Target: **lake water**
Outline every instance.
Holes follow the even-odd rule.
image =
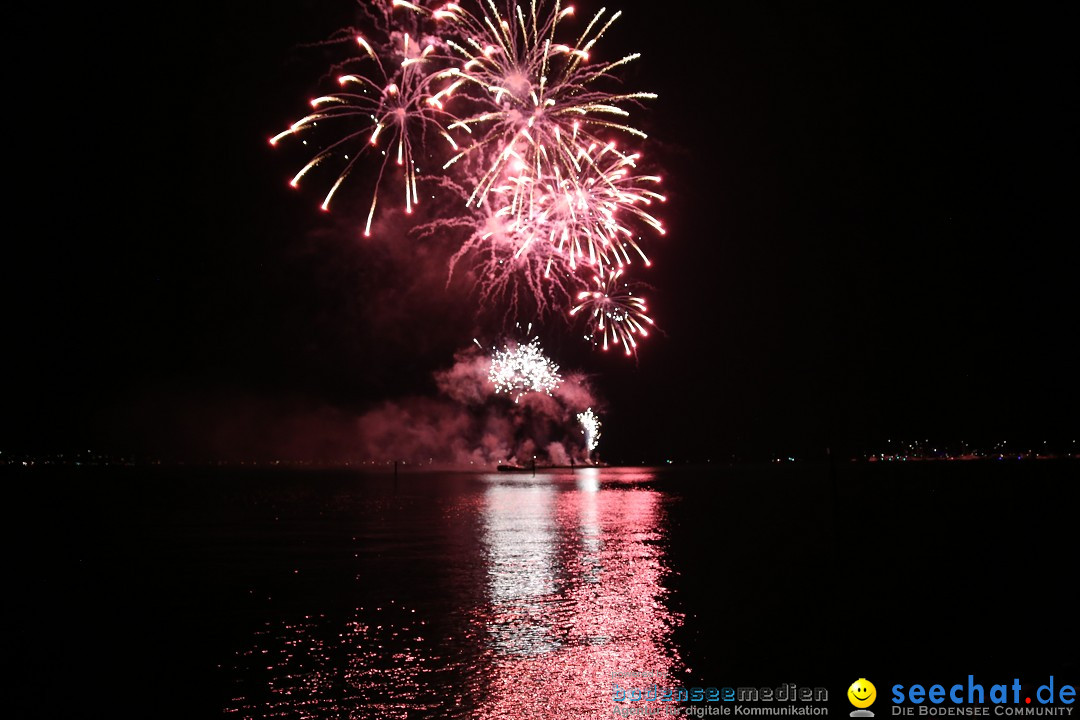
[[[1071,461],[809,465],[589,469],[532,473],[412,472],[230,468],[3,468],[9,587],[7,649],[16,662],[14,705],[17,717],[356,718],[613,718],[619,690],[735,686],[828,688],[832,715],[850,711],[843,694],[855,678],[873,678],[881,693],[894,682],[953,682],[974,673],[989,682],[1077,680],[1075,599],[1077,464]]]

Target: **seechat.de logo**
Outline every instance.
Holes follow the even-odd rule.
[[[874,713],[866,708],[873,704],[876,698],[876,688],[871,682],[864,678],[860,678],[852,683],[848,689],[847,695],[850,702],[857,709],[850,713],[850,717],[874,717]]]
[[[966,682],[901,685],[892,685],[892,715],[907,716],[1017,716],[1071,716],[1076,696],[1076,688],[1057,679],[1052,675],[1032,693],[1028,690],[1034,682],[1023,683],[1015,676],[1010,683],[998,683],[987,685],[977,681],[974,675],[968,674]]]

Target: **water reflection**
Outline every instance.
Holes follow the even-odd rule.
[[[358,608],[355,617],[339,625],[326,616],[310,616],[291,623],[270,623],[256,635],[254,647],[239,653],[233,671],[246,677],[236,679],[241,686],[251,686],[250,677],[262,677],[265,684],[233,697],[225,709],[226,713],[245,718],[293,718],[303,720],[329,718],[349,718],[466,717],[462,710],[465,692],[459,687],[466,660],[446,654],[442,643],[429,636],[426,621],[416,619],[415,610],[393,605],[386,607]]]
[[[665,591],[661,582],[666,569],[661,545],[662,499],[658,491],[636,487],[642,475],[617,477],[609,484],[601,482],[600,470],[588,469],[571,476],[541,476],[525,484],[492,475],[485,497],[485,544],[488,548],[491,597],[489,628],[494,642],[490,683],[476,714],[477,718],[588,717],[611,716],[613,684],[628,688],[628,676],[634,673],[633,686],[672,686],[679,657],[669,641],[672,628],[680,620],[665,606]]]
[[[644,687],[678,685],[679,657],[671,642],[671,631],[681,619],[669,609],[662,579],[668,571],[661,541],[666,523],[662,493],[647,486],[650,474],[587,469],[558,474],[497,473],[473,476],[468,487],[448,494],[432,484],[430,499],[441,511],[420,517],[410,511],[392,519],[401,544],[380,548],[378,555],[399,553],[404,571],[392,576],[361,572],[356,580],[382,599],[344,612],[268,618],[249,646],[237,654],[229,673],[237,686],[225,712],[244,718],[581,718],[613,715],[612,685]],[[422,529],[429,553],[449,571],[442,579],[407,569]],[[448,540],[472,533],[466,545],[452,546]]]
[[[548,624],[550,617],[548,606],[561,602],[555,567],[556,528],[553,521],[556,487],[548,481],[501,482],[506,476],[496,477],[485,493],[483,524],[491,618],[487,627],[498,652],[519,655],[532,655],[551,651],[558,646],[559,640]]]

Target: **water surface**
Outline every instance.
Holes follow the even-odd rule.
[[[4,472],[13,610],[8,614],[10,654],[19,662],[17,707],[28,717],[71,716],[82,711],[121,717],[352,718],[454,718],[611,717],[615,686],[828,685],[839,699],[852,678],[979,672],[1076,674],[1076,623],[1068,589],[1075,566],[1076,465],[1067,463],[977,464],[910,467],[827,465],[593,469],[544,473],[437,472],[409,473],[233,468],[36,468]]]

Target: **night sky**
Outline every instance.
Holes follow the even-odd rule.
[[[745,2],[616,4],[625,13],[596,48],[613,58],[632,50],[643,56],[625,75],[628,87],[660,93],[634,120],[651,135],[642,148],[664,177],[666,237],[651,240],[651,311],[663,331],[642,344],[638,361],[593,352],[566,329],[539,327],[544,346],[563,368],[587,372],[604,403],[602,453],[608,461],[649,462],[874,450],[890,437],[971,443],[1068,441],[1078,432],[1077,272],[1075,18],[1064,6]],[[37,11],[11,28],[32,40],[8,61],[8,227],[2,247],[5,376],[0,451],[57,452],[81,449],[195,459],[325,452],[319,443],[279,446],[282,436],[320,433],[389,399],[434,395],[432,376],[480,334],[492,340],[491,309],[431,272],[430,249],[401,236],[364,242],[358,233],[368,196],[359,189],[332,214],[319,212],[323,186],[293,191],[286,183],[308,157],[268,145],[267,139],[303,115],[327,68],[320,50],[302,47],[356,21],[351,1],[184,3],[122,12],[85,4]],[[579,21],[600,6],[579,2]]]

